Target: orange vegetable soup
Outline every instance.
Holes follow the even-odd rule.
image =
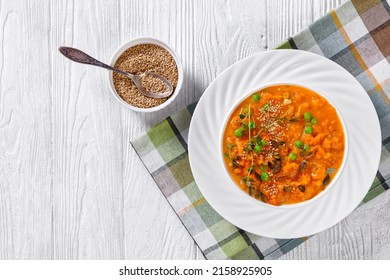
[[[265,88],[249,96],[239,104],[228,120],[223,137],[223,150],[226,167],[232,178],[239,187],[253,197],[272,205],[293,204],[309,200],[325,189],[335,176],[343,161],[345,143],[343,127],[334,107],[324,98],[318,94],[306,88],[294,85],[278,85]]]

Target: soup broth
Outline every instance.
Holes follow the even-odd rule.
[[[343,127],[335,109],[325,98],[311,90],[300,86],[292,85],[278,85],[265,88],[254,93],[242,101],[234,110],[227,122],[223,136],[223,147],[224,159],[227,170],[234,182],[244,191],[253,197],[271,205],[295,204],[308,200],[316,196],[326,188],[336,175],[343,161],[345,143]]]

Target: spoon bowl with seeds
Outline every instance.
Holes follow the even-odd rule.
[[[148,97],[155,98],[165,98],[169,96],[173,93],[173,87],[169,80],[163,76],[154,72],[146,71],[138,75],[131,74],[101,62],[78,49],[69,47],[63,46],[59,48],[59,52],[69,59],[75,62],[101,67],[115,72],[123,75],[127,77],[132,80],[140,92],[144,95]]]

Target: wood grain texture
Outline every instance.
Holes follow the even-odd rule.
[[[48,54],[51,50],[48,44],[49,36],[47,30],[50,20],[50,9],[47,1],[37,6],[23,1],[2,1],[0,5],[0,141],[0,259],[27,259],[32,258],[47,259],[52,257],[51,187],[52,183],[52,163],[51,134],[52,130],[51,119],[50,76],[51,62],[48,58]]]
[[[88,258],[99,259],[103,258],[114,259],[124,257],[123,220],[122,155],[122,143],[119,136],[122,132],[120,106],[107,93],[106,73],[100,69],[72,63],[60,55],[56,49],[61,45],[68,45],[78,47],[103,60],[107,60],[106,55],[111,52],[117,35],[117,10],[114,2],[74,1],[53,2],[51,7],[53,17],[51,29],[52,71],[53,78],[51,96],[52,101],[53,143],[53,199],[52,203],[53,225],[53,259],[81,259]]]
[[[77,1],[17,1],[0,1],[0,255],[0,259],[204,259],[201,253],[153,181],[130,145],[130,140],[177,110],[197,100],[212,80],[227,67],[245,57],[274,47],[344,1],[340,0],[313,1],[309,0],[241,0],[195,0]],[[174,103],[164,110],[151,114],[134,113],[121,106],[109,93],[106,70],[69,62],[56,51],[60,45],[74,46],[86,51],[97,58],[108,62],[112,54],[122,43],[139,36],[151,36],[165,41],[174,48],[182,59],[185,77],[181,94]],[[390,206],[390,194],[385,194],[360,208],[338,225],[313,237],[286,255],[282,259],[390,259],[390,222],[387,216]]]
[[[329,0],[325,1],[321,0],[320,1],[310,0],[296,0],[292,1],[288,0],[267,0],[267,39],[269,48],[271,49],[277,46],[291,36],[306,28],[310,24],[324,15],[334,8],[347,0]]]

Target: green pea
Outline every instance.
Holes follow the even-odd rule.
[[[267,141],[265,139],[261,139],[260,141],[260,145],[264,146],[267,145]]]
[[[296,142],[294,143],[297,148],[301,149],[303,146],[304,145],[302,141],[300,140],[296,140],[298,141],[294,141]]]
[[[261,175],[261,180],[264,181],[269,181],[270,178],[268,172],[263,172]]]
[[[269,104],[267,103],[263,106],[263,110],[266,112],[267,112],[269,108]]]
[[[255,145],[254,147],[254,151],[258,153],[261,152],[262,148],[260,145]]]
[[[305,133],[308,134],[312,134],[313,132],[313,128],[310,126],[306,126],[304,130]]]
[[[256,127],[256,125],[254,121],[250,121],[248,125],[249,128],[252,129]]]
[[[240,128],[239,128],[235,130],[234,135],[237,137],[241,137],[243,134],[243,130]]]
[[[253,101],[258,102],[260,99],[260,95],[258,94],[253,94],[252,97]]]
[[[306,144],[304,146],[304,150],[307,152],[311,151],[310,150],[310,146]]]
[[[297,157],[295,153],[290,153],[289,155],[289,159],[293,161],[295,161]]]
[[[314,126],[315,125],[318,123],[318,119],[316,118],[312,118],[311,122]]]
[[[305,120],[308,121],[310,121],[312,118],[312,116],[310,112],[305,112],[303,115]]]

